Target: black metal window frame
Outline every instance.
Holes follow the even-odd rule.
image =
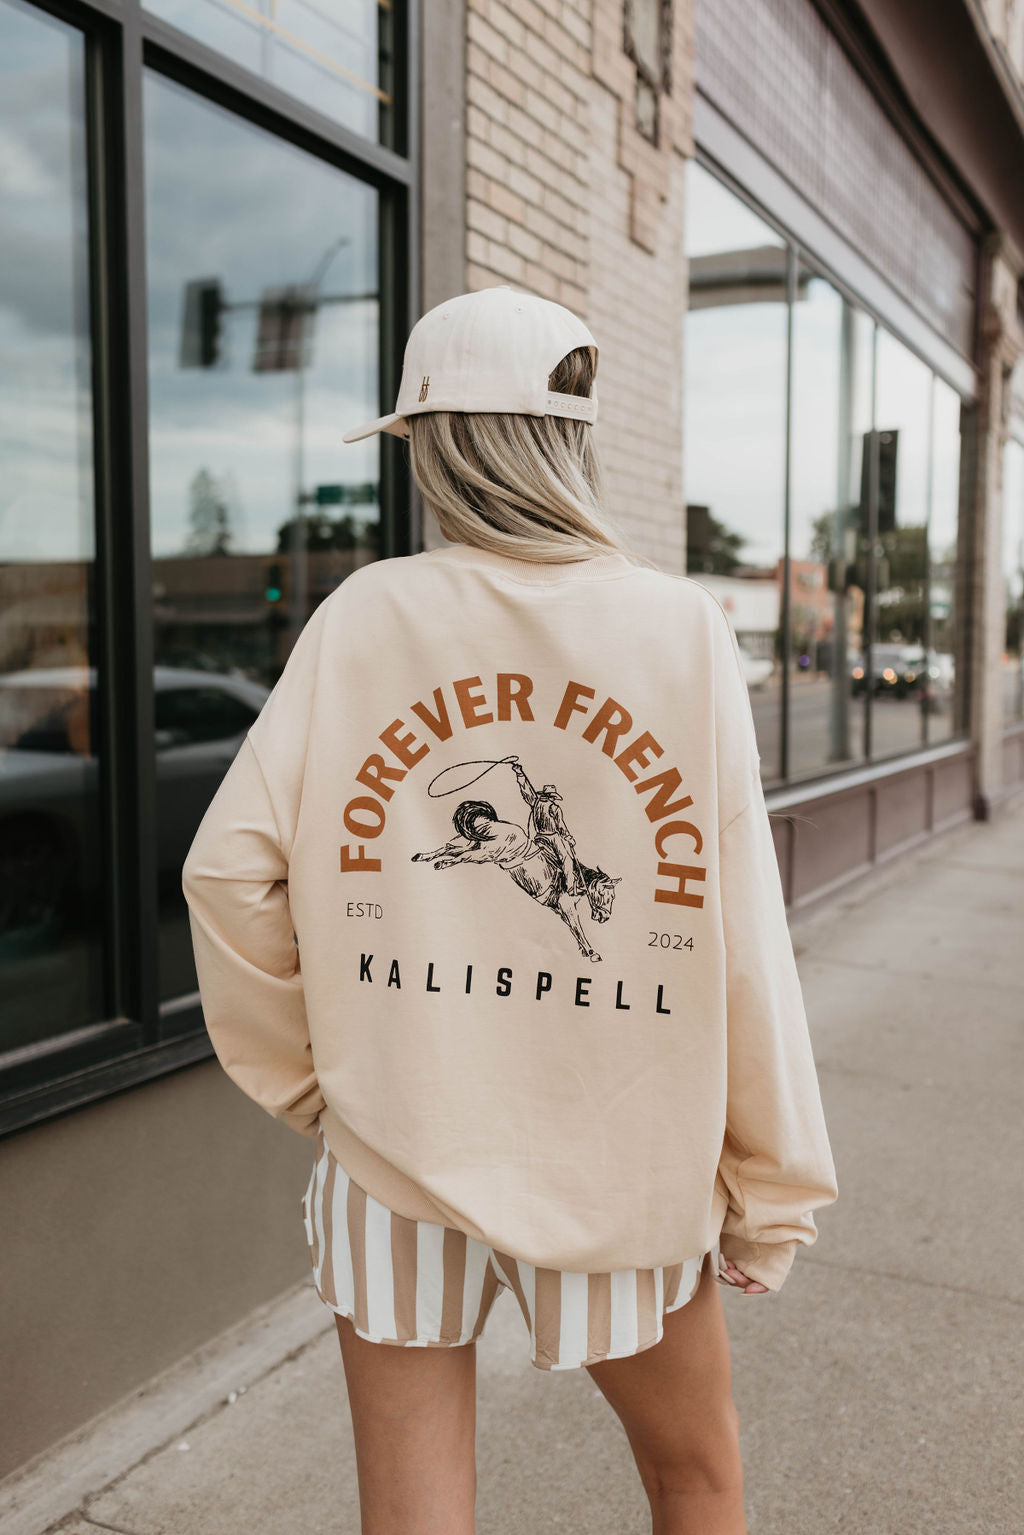
[[[95,596],[101,815],[108,864],[102,925],[107,994],[114,1000],[113,1016],[0,1056],[0,1134],[7,1134],[212,1056],[197,992],[161,1003],[158,995],[155,741],[148,431],[147,285],[143,121],[144,75],[152,70],[375,187],[379,193],[380,413],[394,407],[405,337],[419,309],[418,208],[420,6],[417,0],[396,0],[386,8],[392,29],[389,88],[393,104],[382,124],[382,142],[367,140],[150,13],[138,0],[29,0],[34,8],[76,28],[84,37],[96,525]],[[380,498],[383,557],[407,553],[419,546],[419,511],[399,439],[382,433]]]
[[[790,615],[792,422],[793,312],[800,269],[828,282],[842,298],[872,321],[872,414],[873,418],[878,331],[885,331],[957,394],[961,401],[961,446],[957,592],[962,603],[969,603],[974,597],[970,576],[971,528],[974,511],[968,470],[976,448],[977,402],[965,398],[960,387],[925,351],[901,334],[876,308],[837,274],[745,186],[698,143],[693,159],[754,214],[782,240],[786,254],[785,407],[785,438],[782,505],[783,567],[780,625],[782,630],[779,773],[765,792],[770,809],[806,790],[810,793],[833,783],[839,788],[847,776],[877,769],[889,770],[905,759],[918,765],[947,756],[954,749],[970,749],[969,647],[960,659],[958,694],[959,727],[953,737],[878,755],[872,754],[872,700],[870,687],[865,694],[866,759],[863,763],[828,766],[797,774],[790,773],[789,710],[791,647]],[[877,446],[875,442],[870,456],[871,478],[868,488],[869,539],[874,544],[877,521]],[[874,582],[874,557],[869,560],[869,581]],[[968,645],[971,624],[962,627]],[[979,345],[976,315],[975,348]]]

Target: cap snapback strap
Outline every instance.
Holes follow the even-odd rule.
[[[578,419],[592,423],[597,420],[597,398],[553,392],[548,392],[545,397],[547,414]]]

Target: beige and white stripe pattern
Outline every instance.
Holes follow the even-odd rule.
[[[351,1319],[357,1332],[372,1341],[406,1346],[449,1347],[479,1338],[500,1288],[514,1292],[530,1334],[532,1363],[542,1369],[570,1369],[605,1359],[625,1357],[657,1343],[662,1335],[664,1314],[682,1307],[696,1291],[704,1255],[662,1268],[587,1274],[538,1268],[482,1244],[455,1229],[397,1215],[353,1182],[332,1154],[321,1129],[313,1169],[302,1204],[316,1290],[328,1308]],[[718,1243],[711,1251],[711,1274],[718,1272]]]

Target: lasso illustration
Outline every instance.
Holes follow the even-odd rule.
[[[428,795],[435,798],[442,797],[465,789],[482,777],[494,767],[500,765],[510,765],[514,762],[518,762],[518,757],[511,756],[501,759],[477,759],[453,764],[437,773],[427,786]],[[443,781],[447,786],[443,788],[434,788]],[[477,772],[467,771],[477,768],[481,770]]]

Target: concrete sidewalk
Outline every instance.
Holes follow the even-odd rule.
[[[837,1204],[819,1215],[819,1243],[799,1256],[781,1294],[755,1300],[724,1290],[743,1439],[750,1535],[1020,1535],[1024,1527],[1024,1230],[1024,802],[992,824],[960,826],[792,929],[841,1189]],[[138,1535],[358,1535],[358,1501],[344,1382],[332,1321],[308,1283],[173,1371],[0,1490],[0,1535],[93,1535],[106,1528]],[[530,1367],[519,1308],[503,1293],[479,1345],[479,1528],[482,1535],[538,1535],[545,1531],[643,1535],[650,1522],[623,1433],[585,1371],[548,1374]]]

